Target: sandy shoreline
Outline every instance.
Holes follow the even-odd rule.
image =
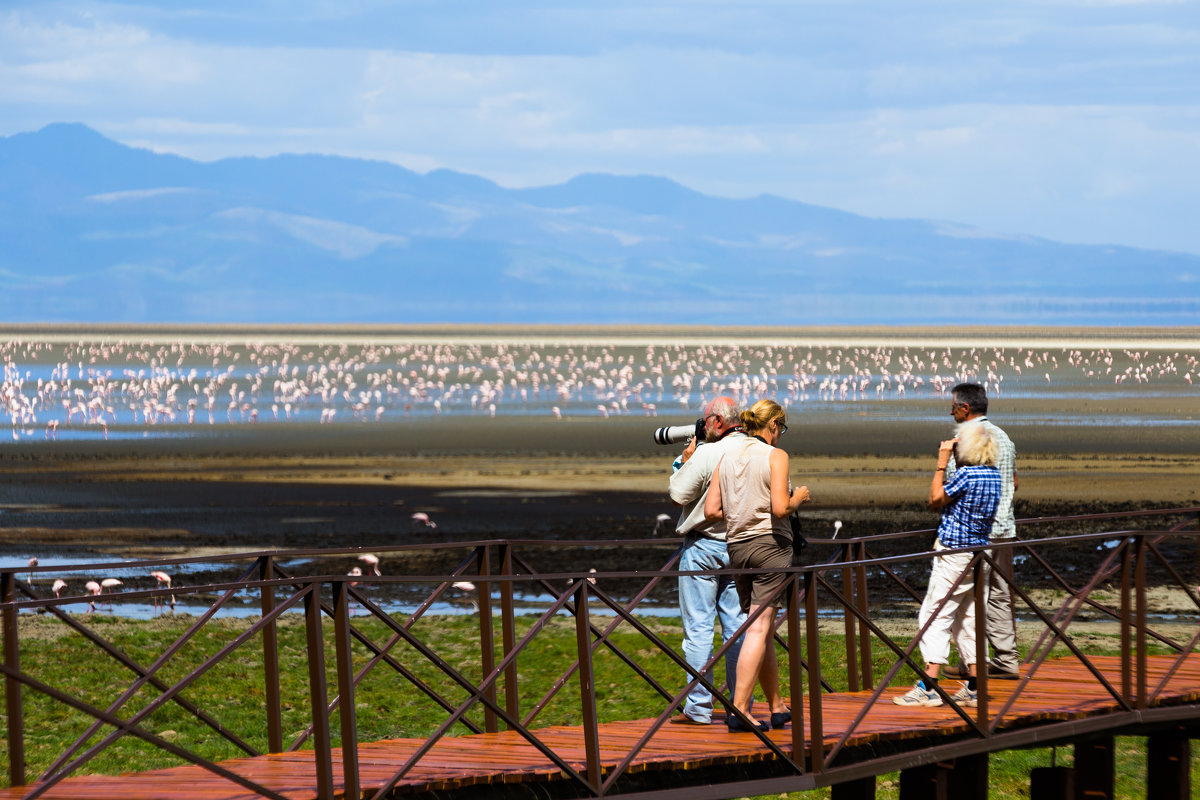
[[[1200,349],[1200,327],[1097,327],[1093,328],[1032,326],[1013,327],[839,326],[784,327],[712,326],[485,325],[469,324],[387,325],[134,325],[10,324],[0,327],[0,336],[28,341],[55,343],[131,340],[171,341],[179,339],[202,344],[229,342],[307,344],[333,342],[341,344],[402,344],[406,343],[485,344],[500,342],[520,344],[648,346],[754,344],[785,344],[811,346],[884,347],[891,346],[936,347],[1115,348]]]

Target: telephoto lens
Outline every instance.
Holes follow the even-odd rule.
[[[656,443],[662,445],[684,443],[689,439],[702,436],[703,426],[703,421],[699,420],[694,424],[662,427],[655,430],[653,436]]]

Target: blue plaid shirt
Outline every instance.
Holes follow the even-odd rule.
[[[953,500],[952,504],[944,508],[938,530],[938,538],[946,548],[968,547],[987,544],[1003,489],[1000,470],[991,466],[964,466],[958,468],[944,485],[945,494]]]

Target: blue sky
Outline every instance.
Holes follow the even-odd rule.
[[[387,160],[422,172],[442,167],[478,174],[510,187],[555,184],[583,172],[662,175],[705,193],[736,198],[768,193],[872,216],[946,219],[1000,232],[1032,234],[1069,242],[1121,244],[1200,253],[1200,12],[1197,2],[1070,0],[991,2],[736,0],[495,2],[330,0],[231,0],[219,2],[11,0],[0,6],[0,136],[31,130],[56,121],[82,121],[117,141],[203,160],[285,152],[328,153]]]

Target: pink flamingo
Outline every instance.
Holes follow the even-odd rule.
[[[363,562],[374,576],[381,576],[381,572],[378,567],[379,563],[379,559],[375,554],[361,554],[357,559]]]
[[[411,519],[415,522],[423,523],[427,527],[433,529],[437,527],[436,523],[432,521],[426,513],[422,512],[415,512],[411,515]]]
[[[33,568],[37,567],[39,562],[37,557],[31,557],[28,561],[28,566],[30,570],[29,577],[29,582],[32,583],[33,579],[33,574],[32,572]]]
[[[52,586],[52,591],[55,597],[57,598],[61,597],[61,593],[67,586],[66,582],[61,578],[55,580]]]
[[[172,577],[163,571],[152,571],[151,574],[156,580],[156,588],[162,588],[171,589],[172,583]],[[154,610],[157,612],[161,606],[165,606],[157,595],[154,599]],[[170,596],[170,605],[173,610],[176,602],[175,597],[172,593]]]
[[[354,566],[348,571],[347,575],[354,578],[361,577],[363,573],[360,567]],[[352,617],[355,613],[355,606],[352,597],[348,597],[349,607],[349,613]],[[360,581],[352,580],[348,583],[352,587],[357,587]]]
[[[100,583],[102,589],[113,589],[118,586],[123,585],[123,582],[115,578],[105,578]],[[110,609],[112,606],[111,601],[110,603]]]
[[[85,589],[94,597],[100,596],[102,592],[102,587],[97,581],[88,581],[85,585]],[[95,599],[89,601],[89,613],[95,611]]]
[[[469,581],[458,581],[451,584],[452,588],[468,594],[475,593],[476,591],[476,585]],[[478,604],[477,599],[473,597],[470,601],[471,609],[478,611]]]

